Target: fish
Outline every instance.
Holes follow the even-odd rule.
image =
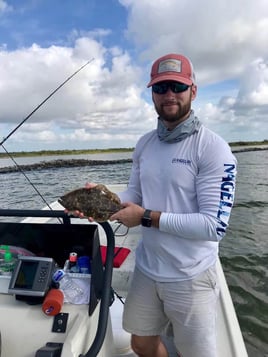
[[[103,222],[108,220],[110,216],[118,211],[123,208],[120,200],[118,196],[113,192],[109,190],[104,184],[99,184],[94,187],[90,188],[79,188],[69,192],[60,197],[58,200],[59,203],[70,212],[73,212],[77,210],[83,213],[85,217],[92,217],[95,221],[99,222]]]

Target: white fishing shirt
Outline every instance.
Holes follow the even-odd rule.
[[[159,228],[149,227],[142,227],[142,237],[136,249],[136,265],[143,273],[157,281],[167,282],[191,279],[215,263],[218,253],[218,244],[225,234],[234,198],[236,170],[236,160],[228,144],[220,137],[202,125],[198,132],[177,143],[168,143],[160,141],[156,130],[151,131],[139,139],[133,154],[133,164],[129,184],[127,190],[118,194],[122,202],[130,201],[140,205],[144,208],[162,212],[160,217]]]

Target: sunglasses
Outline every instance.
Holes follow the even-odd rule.
[[[157,94],[166,94],[169,88],[174,93],[180,93],[185,91],[191,86],[178,82],[159,82],[161,83],[153,84],[152,87],[152,91]]]

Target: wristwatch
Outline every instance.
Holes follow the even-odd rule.
[[[152,219],[151,219],[150,215],[152,211],[153,210],[146,209],[141,220],[141,225],[145,227],[151,227],[152,223]]]

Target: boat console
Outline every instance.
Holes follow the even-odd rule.
[[[33,256],[27,256],[17,259],[17,264],[11,276],[0,275],[0,329],[2,344],[1,357],[17,356],[24,357],[33,356],[37,357],[80,356],[107,356],[111,354],[112,334],[110,330],[109,307],[112,302],[111,283],[112,275],[114,244],[114,237],[113,232],[108,222],[102,223],[107,239],[107,254],[105,268],[102,262],[100,249],[99,230],[97,224],[84,224],[78,219],[72,219],[62,211],[28,210],[0,210],[0,246],[16,246],[31,252]],[[73,251],[90,258],[91,268],[91,276],[88,281],[90,294],[89,304],[76,305],[64,303],[59,314],[52,316],[45,315],[40,307],[52,285],[52,275],[56,268],[62,268],[69,255]],[[22,275],[26,277],[24,282],[19,281]],[[28,217],[22,220],[17,217]]]

